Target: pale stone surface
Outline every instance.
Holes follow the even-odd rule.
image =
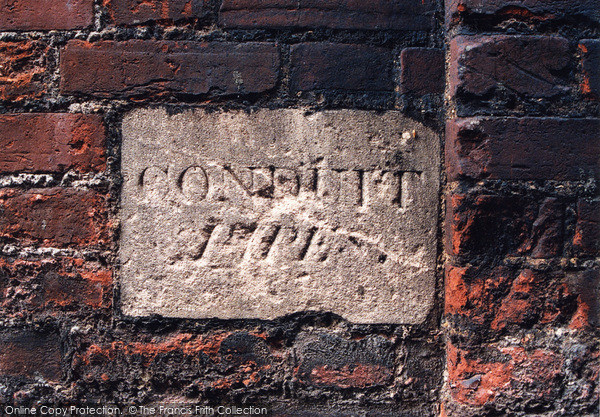
[[[162,108],[131,111],[123,121],[122,172],[124,179],[120,215],[122,226],[120,242],[122,309],[126,315],[145,316],[154,313],[170,317],[271,319],[295,312],[310,310],[329,311],[357,323],[420,323],[427,317],[434,300],[440,158],[439,139],[432,131],[394,111],[383,113],[349,110],[308,113],[297,109],[219,112],[191,111],[170,115]]]

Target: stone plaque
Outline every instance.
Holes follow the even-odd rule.
[[[199,110],[170,114],[162,108],[131,111],[123,120],[121,225],[120,252],[123,313],[135,316],[155,314],[171,317],[202,318],[247,318],[270,319],[306,310],[330,311],[356,323],[419,323],[425,319],[434,301],[440,158],[439,139],[434,132],[394,111],[382,113],[346,110],[309,113],[298,109],[215,112]]]

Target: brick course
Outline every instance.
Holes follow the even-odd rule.
[[[291,90],[296,91],[323,89],[331,89],[363,91],[392,91],[394,87],[392,74],[393,56],[391,50],[360,45],[350,45],[327,43],[304,43],[292,46],[291,51],[291,63],[290,78]]]
[[[257,28],[265,27],[270,28],[321,27],[339,29],[392,30],[423,30],[430,29],[433,25],[432,13],[435,8],[435,2],[430,0],[415,1],[409,0],[377,0],[368,2],[363,0],[356,1],[350,0],[335,1],[331,0],[267,0],[224,0],[219,15],[219,21],[224,27]]]
[[[108,217],[105,196],[94,191],[62,188],[55,188],[23,190],[15,189],[0,189],[0,237],[11,242],[17,242],[23,245],[36,245],[54,247],[74,247],[101,246],[109,244]]]
[[[279,55],[276,45],[269,43],[246,43],[242,44],[153,41],[132,40],[124,42],[107,41],[94,44],[78,41],[71,41],[61,52],[61,93],[66,94],[87,94],[102,97],[146,97],[176,94],[184,95],[215,94],[244,94],[264,92],[275,87],[278,77]]]
[[[47,74],[47,55],[49,47],[42,42],[34,41],[25,41],[21,42],[0,42],[0,100],[15,102],[30,99],[39,99],[46,93],[48,88],[46,80]]]
[[[534,98],[549,97],[564,94],[569,90],[568,81],[560,72],[566,69],[570,62],[568,41],[564,38],[553,36],[517,36],[496,35],[492,36],[458,36],[450,41],[450,57],[449,76],[450,90],[453,95],[471,95],[480,96],[493,93],[501,87],[521,95]]]
[[[63,30],[84,28],[93,24],[93,0],[74,0],[66,2],[63,0],[3,0],[0,3],[0,30],[4,31],[11,30]]]
[[[572,180],[599,176],[600,166],[596,156],[600,151],[600,138],[597,133],[600,129],[600,119],[526,118],[502,117],[474,117],[448,121],[446,128],[446,157],[449,164],[448,169],[449,179],[454,180],[461,178],[527,180],[539,179]]]
[[[113,21],[117,25],[132,25],[150,22],[151,21],[175,21],[186,19],[198,18],[204,15],[208,0],[154,0],[150,1],[144,0],[104,0],[103,4],[106,8]]]
[[[0,159],[0,172],[62,172],[72,169],[79,172],[101,171],[105,169],[106,163],[105,138],[106,134],[101,115],[93,115],[50,113],[28,113],[26,114],[8,114],[0,115],[0,145],[3,149]]]

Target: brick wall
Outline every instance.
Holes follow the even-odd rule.
[[[2,2],[0,20],[0,404],[21,405],[92,403],[126,405],[170,403],[266,405],[275,416],[592,416],[598,411],[599,345],[599,230],[598,155],[600,151],[600,12],[596,2],[537,1],[401,0],[376,1],[200,0],[19,0]],[[128,110],[161,105],[174,112],[193,107],[218,109],[299,108],[315,111],[326,109],[397,110],[435,130],[445,144],[445,190],[440,197],[439,248],[436,305],[425,322],[418,325],[359,325],[325,312],[307,312],[272,320],[200,320],[128,317],[121,313],[118,261],[122,118]]]
[[[600,65],[594,64],[598,33],[598,5],[593,2],[476,1],[446,1],[446,25],[448,45],[448,106],[446,130],[446,237],[445,310],[447,380],[442,398],[442,416],[534,415],[539,416],[591,416],[598,412],[599,347],[598,342],[598,293],[600,278],[598,264],[598,216],[600,212],[597,183],[599,173],[600,119],[595,75]]]

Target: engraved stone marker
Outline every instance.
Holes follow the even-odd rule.
[[[269,319],[305,310],[330,311],[356,323],[419,323],[425,319],[434,301],[439,178],[439,140],[434,132],[394,111],[380,113],[351,110],[327,111],[310,114],[297,109],[222,112],[190,111],[171,115],[162,109],[132,111],[123,120],[122,170],[124,181],[122,192],[120,254],[123,313],[141,317],[155,313],[170,317],[205,318],[248,318]]]

